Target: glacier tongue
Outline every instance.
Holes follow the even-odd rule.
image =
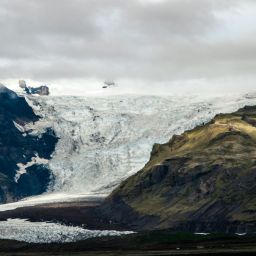
[[[27,220],[23,219],[9,219],[6,221],[0,221],[0,239],[4,239],[22,241],[30,243],[66,243],[98,237],[113,236],[120,236],[132,234],[135,232],[127,231],[103,230],[90,230],[79,227],[62,225],[57,223],[45,222],[31,222]]]
[[[133,174],[142,168],[148,160],[154,143],[163,143],[169,140],[173,134],[180,134],[185,130],[190,129],[203,122],[209,121],[216,114],[222,112],[232,112],[246,104],[255,104],[255,99],[230,95],[226,96],[201,98],[196,96],[170,96],[166,97],[150,96],[114,96],[102,98],[62,96],[38,97],[31,97],[27,99],[36,112],[44,118],[35,125],[40,129],[46,124],[52,126],[60,139],[52,159],[49,163],[55,177],[55,182],[52,189],[56,192],[76,194],[101,193],[108,193],[125,178]]]

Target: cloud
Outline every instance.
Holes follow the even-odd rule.
[[[174,84],[178,81],[205,81],[205,87],[210,86],[213,80],[219,81],[229,79],[229,84],[236,83],[236,77],[240,81],[241,77],[253,79],[256,62],[256,35],[254,26],[256,19],[256,2],[251,0],[140,0],[71,0],[2,0],[0,4],[0,23],[1,35],[0,60],[0,80],[26,78],[35,80],[50,81],[65,80],[70,81],[78,79],[92,79],[100,81],[107,79],[134,81],[139,81],[143,84],[160,82]]]

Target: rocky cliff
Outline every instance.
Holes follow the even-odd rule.
[[[248,232],[255,231],[256,212],[256,107],[245,107],[232,114],[219,114],[210,122],[186,132],[179,136],[175,136],[167,143],[154,145],[150,160],[143,169],[125,181],[112,193],[98,210],[114,222],[121,223],[125,226],[135,229],[163,229],[184,230],[196,232]]]
[[[36,195],[46,191],[49,181],[50,183],[51,173],[46,164],[41,164],[47,162],[54,150],[57,139],[53,131],[49,127],[43,134],[35,135],[25,128],[26,124],[35,122],[39,120],[39,116],[35,115],[32,109],[27,103],[25,98],[19,96],[14,92],[1,85],[0,86],[0,203],[11,202],[27,196]],[[42,161],[37,161],[38,158]]]

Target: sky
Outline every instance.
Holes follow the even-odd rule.
[[[17,87],[18,79],[24,79],[32,86],[48,84],[55,94],[82,94],[89,95],[100,94],[104,92],[115,93],[163,94],[197,92],[218,93],[234,91],[242,91],[247,92],[256,89],[256,0],[94,0],[0,0],[0,26],[1,36],[0,59],[0,81],[10,87]],[[105,80],[114,80],[119,87],[107,89],[101,89]]]

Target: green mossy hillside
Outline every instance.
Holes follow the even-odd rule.
[[[179,135],[173,136],[170,141],[165,144],[156,144],[153,148],[150,160],[141,171],[124,181],[111,195],[107,200],[103,210],[112,215],[113,220],[119,221],[123,218],[133,225],[143,229],[160,229],[171,228],[179,224],[186,225],[186,223],[228,223],[254,223],[256,218],[256,107],[245,107],[232,114],[219,114],[211,122]]]

